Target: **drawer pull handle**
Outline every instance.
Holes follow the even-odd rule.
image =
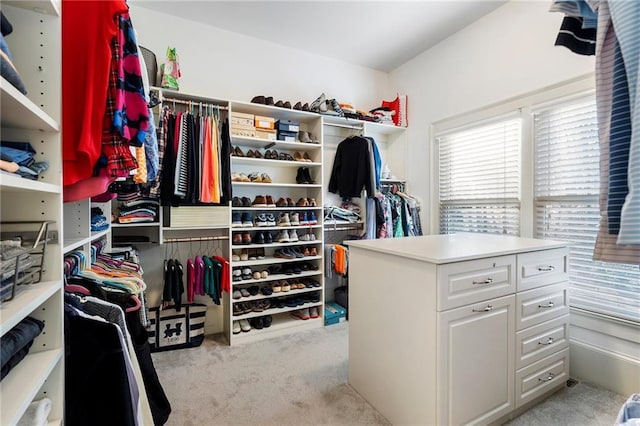
[[[552,373],[548,373],[548,376],[545,378],[538,378],[539,381],[543,382],[547,382],[552,380],[555,376],[556,375]]]
[[[475,285],[488,284],[490,284],[494,282],[493,278],[488,278],[482,281],[475,281],[471,282]]]
[[[555,270],[555,267],[551,265],[546,265],[548,266],[538,266],[537,269],[538,271],[543,272],[547,272]]]
[[[545,309],[553,308],[555,305],[553,301],[549,302],[545,305],[538,305],[538,308]]]
[[[550,345],[554,343],[555,342],[553,337],[549,337],[547,341],[545,342],[538,342],[538,345]]]
[[[488,312],[493,310],[494,309],[492,305],[487,305],[486,307],[480,310],[473,309],[472,311],[475,312]]]

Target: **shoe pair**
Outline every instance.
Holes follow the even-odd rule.
[[[317,206],[315,198],[301,198],[296,202],[296,207],[315,207]]]
[[[310,111],[310,108],[308,103],[306,103],[303,105],[302,106],[301,102],[297,102],[293,107],[294,110],[307,111],[307,112]]]
[[[234,233],[232,237],[232,244],[234,245],[251,244],[252,238],[251,239],[251,234],[247,232],[243,233]]]
[[[295,160],[295,161],[302,162],[312,162],[312,161],[308,153],[306,152],[305,152],[302,154],[301,154],[297,151],[296,151],[293,156]]]
[[[261,195],[256,195],[253,202],[251,207],[276,207],[276,205],[273,200],[273,197],[270,195],[263,196]]]
[[[265,159],[279,160],[279,155],[277,151],[275,150],[266,150],[264,156]]]
[[[262,96],[258,95],[260,96],[255,96],[251,101],[251,103],[255,103],[260,104],[273,106],[274,104],[273,98],[272,96],[264,97],[266,96]]]
[[[255,151],[250,149],[247,153],[246,156],[248,158],[256,158],[260,159],[264,157],[263,156],[257,149]]]
[[[259,213],[255,218],[255,226],[259,227],[274,226],[276,225],[276,221],[275,216],[271,213]]]
[[[232,200],[232,207],[251,207],[251,202],[250,198],[246,197],[238,198],[240,197],[233,197]]]
[[[250,325],[248,320],[247,319],[244,319],[240,320],[234,320],[233,323],[233,334],[238,334],[241,332],[249,332],[251,329],[251,325]]]
[[[306,234],[304,234],[299,236],[299,241],[315,241],[316,239],[315,234],[314,234],[310,232]],[[311,222],[308,222],[308,224],[311,224]]]
[[[251,181],[249,177],[244,173],[240,173],[232,172],[231,175],[231,181],[234,182],[249,182]]]
[[[274,106],[282,108],[292,109],[291,103],[288,101],[286,101],[278,100],[275,104]]]
[[[319,144],[319,141],[314,139],[310,132],[302,130],[298,132],[298,140],[301,142],[306,143],[310,143]]]
[[[241,148],[238,146],[232,148],[231,155],[234,156],[241,157],[245,157],[245,155]]]
[[[251,227],[253,226],[253,222],[251,218],[251,215],[247,212],[233,212],[232,215],[232,227]]]
[[[311,178],[309,170],[309,168],[305,167],[299,167],[297,171],[296,180],[297,184],[315,184],[315,181]]]
[[[280,197],[277,201],[275,205],[278,207],[295,207],[295,204],[291,198],[287,197],[286,199],[282,197]]]

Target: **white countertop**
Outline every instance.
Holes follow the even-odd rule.
[[[557,241],[484,234],[452,234],[450,235],[438,235],[370,240],[344,241],[348,246],[385,253],[392,255],[405,257],[437,264],[456,262],[485,257],[490,257],[539,250],[566,247],[569,243]]]

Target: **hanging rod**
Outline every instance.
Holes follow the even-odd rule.
[[[169,243],[192,242],[210,241],[223,240],[227,240],[230,238],[226,235],[222,236],[215,236],[195,237],[173,238],[166,238],[162,241],[165,243]]]
[[[183,104],[191,106],[196,107],[200,105],[206,105],[215,107],[219,109],[220,110],[228,110],[228,107],[224,106],[221,106],[213,103],[200,101],[190,101],[178,99],[167,97],[162,97],[162,102],[164,103],[166,102]]]
[[[358,130],[362,131],[364,130],[364,126],[347,125],[334,123],[326,122],[325,121],[324,125],[341,128],[344,128]]]

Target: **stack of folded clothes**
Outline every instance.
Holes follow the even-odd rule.
[[[119,208],[117,220],[120,223],[132,223],[153,222],[157,221],[158,208],[159,204],[156,199],[142,198],[137,200],[125,202]]]
[[[8,46],[4,38],[13,32],[13,27],[2,12],[0,12],[0,72],[1,76],[14,86],[17,89],[26,96],[27,92],[23,82],[18,72],[13,63],[13,58]]]
[[[4,378],[10,371],[24,359],[33,343],[34,339],[41,333],[45,324],[41,321],[31,317],[27,317],[2,336],[0,343],[1,373],[0,379]]]
[[[21,241],[17,240],[0,241],[0,301],[8,300],[12,298],[18,276],[33,264],[33,260],[31,259],[27,250],[21,246]]]
[[[0,170],[18,175],[22,177],[34,180],[38,179],[40,174],[49,168],[48,162],[36,162],[34,158],[36,153],[30,143],[26,142],[16,142],[0,141]]]
[[[109,228],[109,223],[106,218],[101,208],[97,207],[93,207],[91,210],[91,232],[97,232],[105,230]]]

